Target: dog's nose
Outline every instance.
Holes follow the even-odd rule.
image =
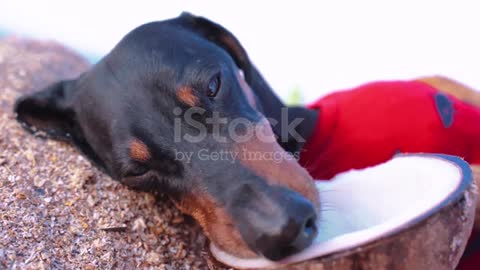
[[[311,202],[296,192],[283,189],[276,192],[274,199],[282,209],[282,215],[273,215],[267,223],[269,227],[262,226],[261,230],[257,232],[259,237],[255,241],[256,250],[268,259],[276,261],[298,252],[304,249],[310,245],[317,234],[317,228],[316,221],[317,217],[315,209]]]

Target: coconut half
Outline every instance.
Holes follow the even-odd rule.
[[[472,229],[475,211],[476,189],[469,166],[461,159],[453,156],[420,154],[422,155],[399,155],[384,164],[362,170],[354,170],[340,174],[330,181],[318,181],[316,185],[320,193],[321,211],[317,222],[319,233],[313,244],[302,252],[278,262],[273,262],[264,258],[244,259],[227,254],[211,243],[211,252],[218,261],[233,267],[242,269],[261,268],[310,269],[314,267],[320,269],[453,269],[458,263]]]

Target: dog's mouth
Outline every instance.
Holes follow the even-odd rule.
[[[401,155],[386,163],[367,169],[340,174],[331,181],[327,182],[317,181],[316,186],[321,195],[321,215],[316,221],[319,233],[310,246],[292,255],[275,262],[266,258],[242,258],[227,251],[212,242],[210,248],[211,252],[217,260],[233,267],[243,269],[277,267],[281,265],[290,264],[322,256],[342,253],[349,254],[358,247],[382,239],[401,239],[399,233],[414,228],[431,216],[445,212],[440,211],[462,196],[470,186],[472,179],[465,162],[459,159],[448,156],[428,155]]]

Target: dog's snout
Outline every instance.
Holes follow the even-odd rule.
[[[317,227],[316,222],[317,216],[313,204],[298,193],[290,192],[286,192],[290,194],[283,194],[285,212],[285,216],[283,222],[274,225],[281,227],[276,230],[278,233],[269,234],[268,232],[262,237],[259,240],[259,252],[265,257],[271,260],[279,260],[302,250],[309,246],[317,234]]]
[[[316,217],[317,216],[313,215],[309,217],[307,216],[306,220],[300,223],[299,226],[300,226],[299,233],[297,236],[297,238],[293,241],[291,245],[293,249],[293,252],[302,250],[310,245],[317,234]]]
[[[251,248],[268,259],[276,261],[298,252],[309,246],[317,235],[317,227],[316,222],[317,216],[315,208],[313,204],[299,193],[280,187],[269,190],[261,200],[255,199],[245,212],[247,218],[238,217],[243,224],[240,228],[243,237]]]

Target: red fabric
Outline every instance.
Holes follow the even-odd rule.
[[[353,168],[358,169],[378,164],[390,160],[395,153],[416,153],[420,152],[449,154],[463,157],[466,161],[476,164],[480,164],[480,110],[453,97],[449,96],[454,112],[452,125],[446,129],[437,110],[434,98],[438,91],[425,83],[414,81],[394,81],[392,82],[377,82],[368,84],[346,91],[340,91],[329,95],[311,104],[310,108],[318,109],[320,113],[316,130],[306,143],[300,157],[300,162],[311,174],[315,179],[330,179],[336,174]]]
[[[390,160],[395,153],[413,153],[418,152],[451,154],[462,157],[468,162],[474,164],[480,164],[480,110],[451,96],[442,96],[449,101],[453,113],[451,125],[445,123],[446,117],[439,112],[445,108],[439,107],[435,99],[440,92],[426,83],[415,81],[392,81],[371,83],[349,90],[336,92],[320,99],[308,107],[320,110],[320,114],[314,134],[308,139],[300,156],[300,162],[311,174],[316,179],[329,179],[339,172],[372,166]],[[460,270],[480,269],[480,250],[461,261]]]

